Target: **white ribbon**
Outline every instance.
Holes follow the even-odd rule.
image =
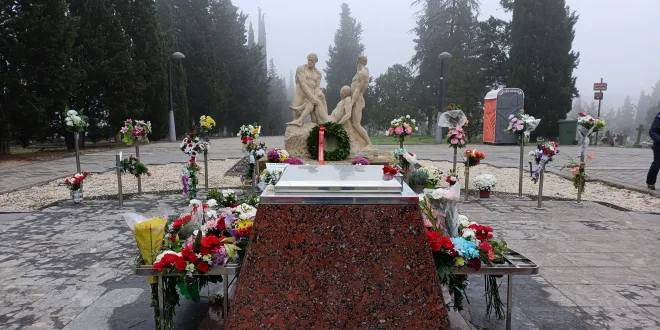
[[[252,151],[250,151],[249,156],[249,162],[250,164],[254,164],[255,163],[255,159],[254,155]]]

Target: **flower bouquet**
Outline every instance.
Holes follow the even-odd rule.
[[[474,180],[473,184],[480,192],[480,198],[487,198],[490,196],[490,192],[495,186],[497,182],[496,177],[490,174],[482,174],[477,176]]]
[[[485,154],[481,152],[476,151],[476,149],[467,149],[464,153],[463,155],[464,159],[464,163],[471,167],[475,166],[480,164],[481,160],[485,159]]]
[[[148,218],[134,213],[125,213],[123,217],[130,229],[135,239],[139,249],[142,263],[146,265],[152,265],[156,259],[163,247],[163,240],[165,236],[166,221],[164,219],[157,217]],[[156,283],[155,277],[147,277],[150,284]]]
[[[276,185],[280,178],[284,170],[280,168],[268,168],[261,172],[259,179],[259,188],[263,191],[266,186],[272,185]]]
[[[441,172],[437,167],[433,166],[424,166],[420,168],[420,169],[426,172],[428,177],[428,181],[426,186],[425,187],[425,188],[432,189],[436,189],[436,187],[439,181],[442,174],[442,170]]]
[[[451,186],[453,186],[458,180],[458,175],[455,173],[451,171],[450,172],[450,173],[447,177],[446,175],[445,182],[446,182]]]
[[[253,140],[259,138],[259,135],[261,130],[261,126],[260,126],[256,123],[253,124],[255,125],[244,125],[239,128],[239,132],[237,136],[241,137],[241,141],[243,145],[247,144],[249,139]]]
[[[301,159],[294,157],[290,157],[284,161],[285,164],[294,165],[303,165],[303,163]]]
[[[396,142],[400,142],[402,146],[405,137],[411,135],[418,130],[415,119],[411,119],[410,115],[406,115],[391,121],[391,126],[386,132],[386,136],[394,136]]]
[[[526,133],[533,131],[537,127],[540,122],[540,119],[536,119],[532,116],[521,113],[516,114],[511,114],[508,118],[510,122],[508,127],[505,131],[510,133],[519,135],[521,137]]]
[[[275,148],[270,150],[267,154],[267,158],[270,163],[283,163],[289,158],[289,154],[286,150],[278,148]]]
[[[446,140],[448,142],[450,147],[455,148],[464,148],[466,144],[465,137],[465,131],[464,133],[462,126],[458,126],[453,129],[450,129],[447,135]]]
[[[197,188],[198,180],[197,175],[200,170],[199,166],[195,163],[194,158],[191,158],[186,167],[182,171],[182,175],[181,180],[183,188],[183,195],[191,199],[195,199],[197,196]]]
[[[534,183],[538,182],[541,172],[545,166],[545,164],[553,160],[554,156],[559,153],[558,144],[557,142],[547,141],[537,146],[537,150],[530,152],[530,156],[534,158],[535,162],[537,165],[536,169],[532,173],[532,180]]]
[[[370,165],[370,164],[369,160],[361,156],[358,156],[353,160],[351,164],[354,165]]]
[[[189,132],[180,144],[179,148],[183,153],[192,157],[193,158],[197,157],[197,155],[201,153],[203,154],[207,154],[210,148],[210,142],[201,142],[199,138],[193,132]]]
[[[387,181],[391,181],[399,172],[395,167],[391,167],[390,165],[384,165],[383,169],[383,180]]]
[[[121,169],[119,171],[129,173],[137,177],[139,177],[143,175],[152,176],[152,172],[148,170],[144,163],[140,162],[138,157],[132,155],[127,159],[121,160],[120,165]]]
[[[266,156],[266,152],[267,148],[265,143],[266,142],[262,141],[255,142],[253,139],[246,144],[245,149],[252,157],[254,161],[257,161]]]
[[[207,193],[207,205],[210,207],[214,207],[218,206],[225,207],[233,207],[237,205],[238,201],[238,197],[236,193],[233,189],[224,189],[220,191],[212,190]]]
[[[82,173],[77,173],[65,179],[64,182],[70,190],[72,198],[75,204],[81,203],[83,199],[83,190],[82,192],[83,185],[83,181],[89,176],[89,172],[84,172]]]
[[[208,142],[208,136],[216,125],[216,123],[211,116],[203,115],[200,118],[200,123],[199,121],[200,127],[200,131],[207,137],[206,139]]]
[[[475,222],[470,222],[466,216],[458,215],[458,235],[451,238],[445,235],[442,229],[432,223],[426,225],[426,234],[434,259],[438,276],[441,282],[448,287],[454,301],[454,309],[461,310],[463,300],[467,286],[467,275],[456,276],[453,272],[453,267],[463,268],[468,267],[478,271],[483,263],[496,263],[504,261],[502,255],[508,251],[506,242],[493,239],[493,229],[488,226],[481,225]],[[487,313],[488,315],[494,307],[496,314],[500,319],[504,318],[504,307],[499,295],[499,288],[496,276],[486,276],[486,295],[488,300]]]
[[[138,142],[149,142],[148,136],[152,131],[151,125],[150,121],[137,120],[127,119],[124,124],[120,131],[124,136],[122,140],[125,143],[130,146]]]
[[[582,162],[576,162],[573,158],[569,157],[569,163],[562,168],[562,169],[566,168],[570,168],[570,171],[573,176],[572,181],[575,188],[583,192],[585,187],[587,178],[586,169],[586,164]],[[594,154],[586,154],[586,160],[592,160],[595,158]]]
[[[598,132],[604,129],[607,123],[603,120],[594,118],[591,116],[580,112],[578,119],[578,125],[586,130],[590,132]]]
[[[64,123],[64,127],[67,131],[74,132],[84,132],[88,125],[87,121],[88,117],[83,114],[83,110],[79,110],[79,111],[71,109],[67,106],[64,113],[62,115]]]

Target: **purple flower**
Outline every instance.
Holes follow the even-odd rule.
[[[359,156],[353,160],[352,165],[370,165],[370,163],[366,158]]]
[[[187,175],[183,175],[182,178],[183,192],[184,196],[188,196],[189,191],[188,190],[188,177]]]
[[[272,163],[277,163],[281,162],[279,160],[280,156],[279,154],[280,148],[276,148],[272,149],[268,152],[267,157],[268,161]]]
[[[227,262],[228,256],[225,248],[220,248],[217,252],[213,254],[213,257],[211,261],[211,266],[219,266],[223,265]]]
[[[284,163],[291,165],[303,165],[303,163],[299,158],[291,157],[284,161]]]

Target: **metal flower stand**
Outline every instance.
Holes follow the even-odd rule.
[[[79,132],[74,132],[75,155],[76,164],[76,168],[77,172],[75,173],[82,173],[81,169],[79,151]]]
[[[539,210],[543,209],[542,203],[543,199],[543,187],[544,177],[545,167],[545,163],[543,163],[540,173],[539,178],[539,185],[538,200],[536,209],[540,209]]]
[[[469,171],[470,173],[469,159],[466,159],[465,170],[465,198],[464,203],[470,203],[469,198]]]
[[[209,191],[209,187],[208,170],[208,152],[204,152],[204,168],[205,184],[205,188],[207,192]]]
[[[142,194],[141,176],[141,175],[137,177],[138,183],[138,194]],[[139,146],[136,142],[135,147],[136,157],[137,157],[139,161],[141,161],[139,151]]]
[[[524,134],[520,134],[519,136],[520,152],[519,174],[519,189],[518,198],[523,198],[523,173],[524,151]]]
[[[457,147],[454,147],[453,158],[453,169],[452,173],[456,173],[457,159]]]
[[[231,263],[224,266],[211,268],[208,272],[203,275],[194,275],[197,276],[222,276],[223,280],[223,315],[226,320],[229,310],[229,290],[230,286],[234,285],[241,270],[241,265],[239,264]],[[141,276],[152,276],[157,277],[158,283],[158,304],[160,315],[164,315],[164,291],[163,276],[181,276],[181,273],[176,273],[160,274],[149,265],[138,265],[135,269],[135,274]],[[165,330],[165,322],[160,322],[160,329]],[[229,275],[234,276],[230,284]]]
[[[582,200],[582,191],[583,193],[582,185],[579,185],[578,188],[576,205],[581,206],[583,205]],[[585,166],[585,156],[584,152],[582,152],[580,158],[580,165],[578,166],[582,167]]]
[[[507,276],[506,330],[511,330],[512,311],[513,303],[513,280],[512,276],[525,275],[535,275],[539,273],[539,269],[538,265],[522,255],[510,249],[508,253],[503,254],[504,262],[499,264],[495,263],[482,263],[481,268],[477,271],[471,268],[454,268],[453,272],[457,275],[484,275]]]
[[[118,192],[119,208],[123,208],[123,199],[122,186],[121,165],[120,167],[121,161],[121,154],[116,154],[116,167],[115,167],[117,175],[118,188]]]

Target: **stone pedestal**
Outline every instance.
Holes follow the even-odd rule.
[[[423,225],[419,208],[416,204],[402,205],[294,205],[262,204],[259,208],[240,280],[225,329],[441,329],[450,329],[446,309]]]

